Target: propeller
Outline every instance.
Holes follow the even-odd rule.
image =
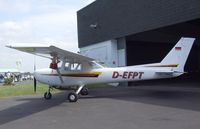
[[[34,78],[34,93],[36,93],[37,87],[36,89],[37,85],[37,81],[35,77]],[[36,69],[35,56],[34,59],[34,74],[36,70]]]
[[[34,76],[34,93],[36,93],[37,81]]]

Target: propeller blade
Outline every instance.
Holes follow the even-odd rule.
[[[34,78],[34,93],[36,93],[37,81],[35,77]],[[36,60],[34,55],[34,74],[36,70]]]
[[[34,76],[34,92],[36,93],[37,81]]]

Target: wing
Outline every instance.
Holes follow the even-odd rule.
[[[86,61],[90,62],[96,60],[79,54],[64,50],[59,48],[52,45],[48,45],[34,44],[9,44],[5,46],[11,48],[12,48],[17,50],[32,54],[43,57],[51,59],[54,57],[56,57],[56,58],[64,60],[64,59],[69,60],[73,60],[75,62],[79,62]]]

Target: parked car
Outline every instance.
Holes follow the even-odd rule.
[[[4,76],[2,75],[0,75],[0,83],[4,83]]]

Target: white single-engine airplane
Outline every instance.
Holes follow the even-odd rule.
[[[188,38],[182,37],[178,42],[161,62],[159,63],[148,64],[132,66],[123,67],[111,68],[104,67],[98,63],[93,59],[79,54],[70,52],[50,45],[22,44],[10,44],[6,45],[7,47],[19,50],[25,52],[44,57],[51,59],[52,61],[49,68],[34,71],[34,76],[36,79],[38,81],[49,85],[49,89],[44,95],[44,99],[51,99],[52,95],[50,92],[50,89],[55,88],[59,89],[74,90],[68,94],[68,100],[71,102],[76,102],[79,97],[79,93],[82,95],[88,95],[88,89],[84,86],[88,84],[107,83],[112,83],[130,81],[137,81],[146,80],[167,78],[171,78],[179,76],[184,73],[184,67],[189,54],[195,39],[196,38]],[[58,63],[62,62],[60,67],[58,67]]]

